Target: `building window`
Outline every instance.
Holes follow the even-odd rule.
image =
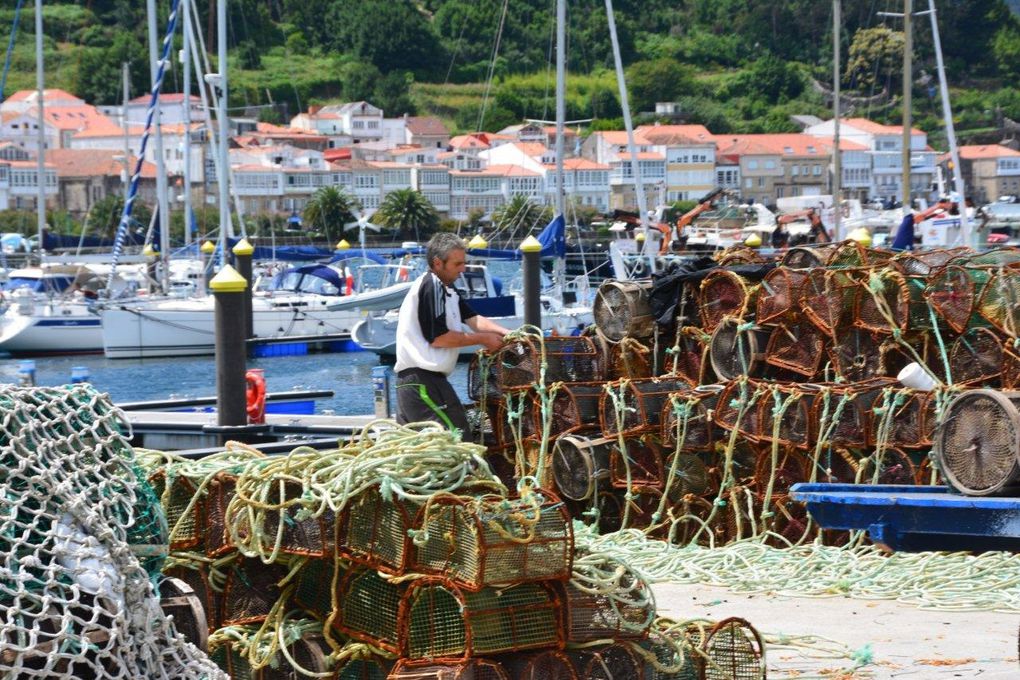
[[[745,181],[745,187],[749,189],[753,187],[753,182],[752,178],[746,178]]]

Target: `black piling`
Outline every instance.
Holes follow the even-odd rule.
[[[524,323],[542,329],[540,292],[541,288],[541,265],[540,261],[541,243],[530,235],[522,242],[520,249],[523,255],[523,267]]]
[[[248,286],[244,278],[231,265],[225,265],[210,282],[210,288],[215,298],[215,354],[217,389],[217,421],[220,426],[247,426],[246,395],[246,350],[244,316],[244,293]]]
[[[254,338],[253,327],[252,288],[253,281],[252,260],[254,249],[247,239],[242,238],[232,249],[235,259],[235,265],[238,272],[247,281],[247,286],[244,292],[244,320],[245,338]]]

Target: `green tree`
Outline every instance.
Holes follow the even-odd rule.
[[[322,234],[331,242],[340,238],[343,234],[344,225],[357,219],[353,213],[361,208],[355,198],[337,186],[325,186],[318,189],[309,200],[304,209],[303,214],[305,222],[312,230]]]
[[[652,61],[642,61],[631,65],[626,71],[631,106],[632,112],[650,111],[654,110],[655,103],[661,101],[675,101],[682,95],[692,95],[696,88],[692,69],[671,59],[660,59]]]
[[[387,194],[374,217],[383,226],[395,230],[401,238],[413,236],[416,242],[428,237],[439,227],[440,220],[438,213],[430,201],[419,191],[408,188],[394,191]]]
[[[995,34],[993,45],[993,51],[1000,74],[1004,77],[1014,80],[1020,75],[1020,30],[1015,24],[1009,24],[999,29]]]
[[[769,54],[755,61],[740,80],[743,90],[754,95],[758,95],[770,104],[781,103],[797,97],[804,91],[804,81],[800,72],[794,65]]]
[[[117,231],[122,216],[124,203],[122,196],[115,194],[108,194],[107,196],[94,203],[88,215],[87,235],[103,238],[113,238]],[[132,205],[132,213],[130,217],[129,228],[133,234],[144,236],[152,217],[152,210],[143,203],[136,201]]]
[[[435,74],[443,61],[441,45],[427,17],[409,0],[360,0],[356,2],[337,2],[332,4],[323,19],[332,37],[330,46],[335,50],[353,53],[358,59],[371,63],[384,73],[408,69],[423,77]]]
[[[340,77],[342,84],[342,92],[344,99],[350,102],[367,100],[371,99],[375,91],[376,84],[382,76],[378,68],[369,63],[361,62],[351,62],[346,64],[341,68]]]
[[[513,194],[509,201],[493,211],[492,220],[494,227],[499,230],[505,229],[512,232],[520,230],[528,233],[535,227],[541,228],[552,219],[552,207],[538,205],[527,196],[520,194]]]
[[[882,85],[897,78],[902,72],[902,57],[905,41],[903,33],[883,27],[877,27],[856,31],[849,49],[849,57],[846,67],[847,78],[852,86],[859,90],[863,90]]]
[[[387,117],[397,117],[404,114],[415,115],[416,107],[410,96],[410,89],[414,79],[410,72],[393,72],[384,76],[377,81],[373,94],[372,103],[383,109]]]

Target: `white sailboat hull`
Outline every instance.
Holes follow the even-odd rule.
[[[103,351],[103,344],[100,317],[90,311],[85,303],[58,303],[39,304],[29,313],[23,313],[16,304],[9,307],[0,319],[0,351],[18,355],[97,353]]]

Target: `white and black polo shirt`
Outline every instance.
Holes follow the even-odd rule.
[[[449,331],[467,331],[463,322],[477,315],[455,289],[444,285],[435,274],[430,271],[421,276],[414,284],[400,307],[396,338],[396,373],[408,368],[419,368],[449,375],[454,369],[459,352],[458,348],[438,348],[431,345],[434,340]]]

